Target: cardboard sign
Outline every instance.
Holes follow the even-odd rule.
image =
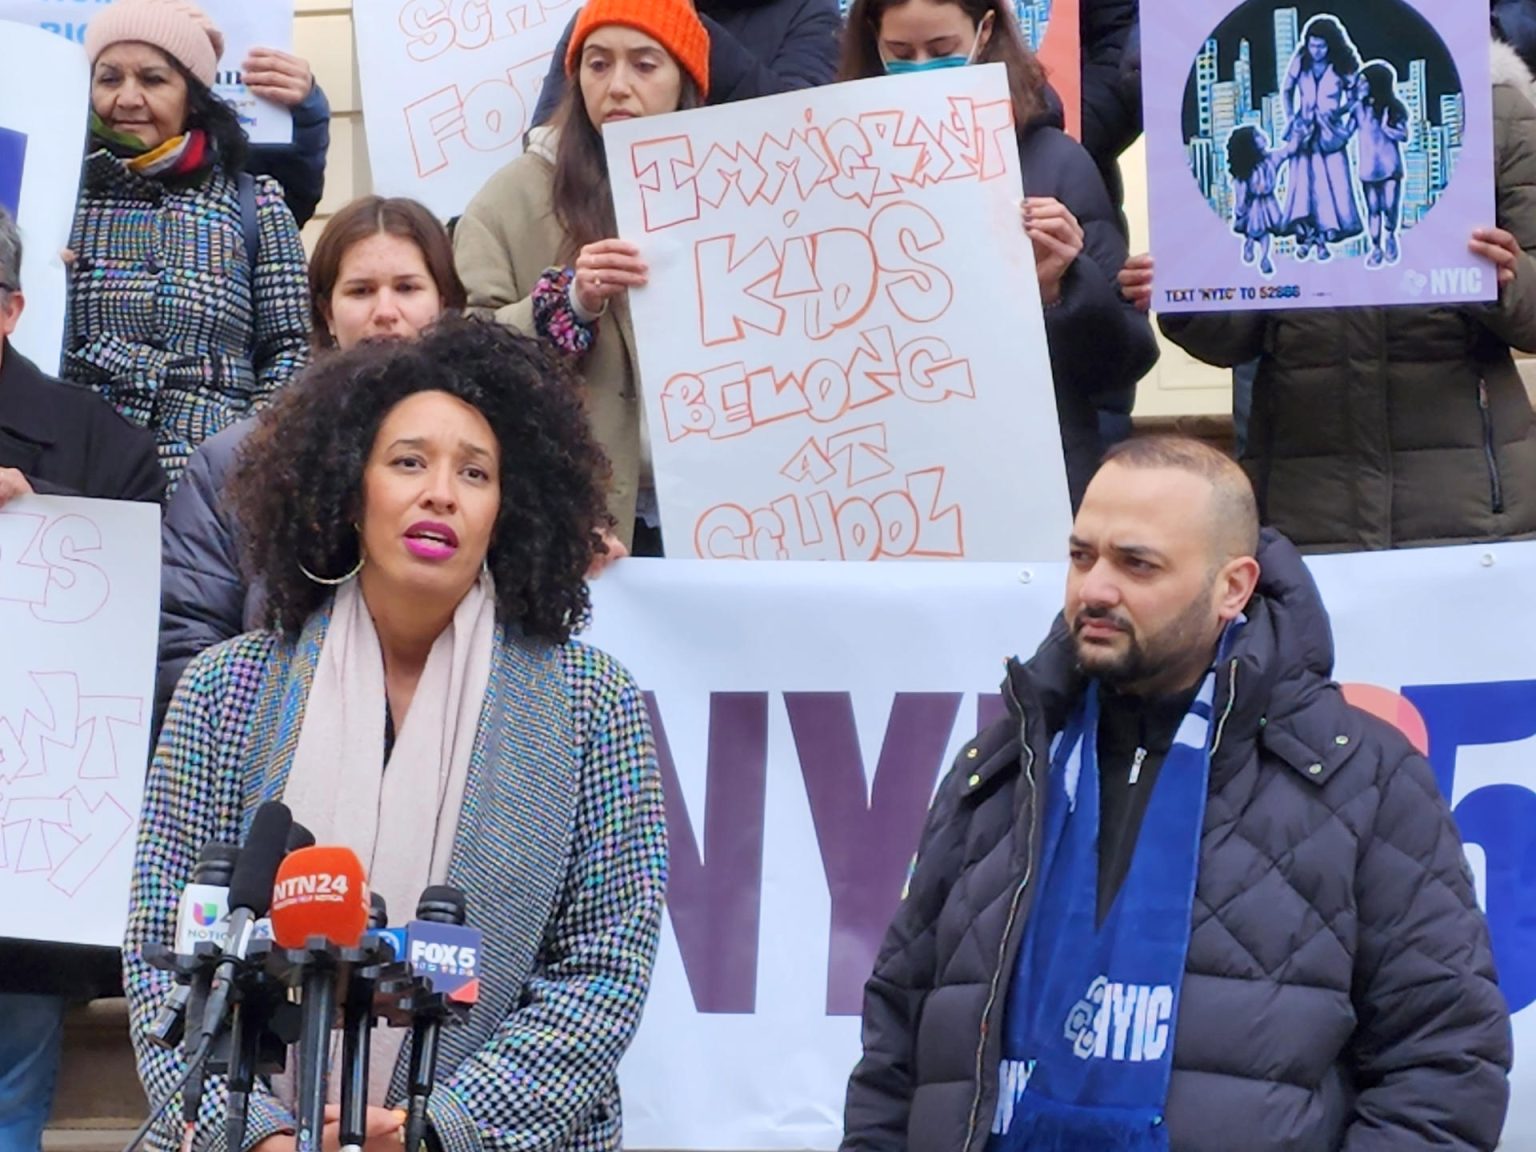
[[[638,244],[651,272],[648,286],[630,293],[662,527],[669,555],[745,559],[992,559],[1063,555],[1069,510],[1050,366],[1031,247],[1020,218],[1021,181],[1004,68],[983,65],[910,76],[884,77],[672,115],[610,123],[603,129],[620,235]]]
[[[1467,250],[1473,229],[1493,225],[1495,201],[1488,16],[1481,7],[1419,0],[1243,0],[1154,0],[1143,5],[1143,73],[1152,251],[1156,261],[1153,308],[1181,312],[1487,301],[1497,297],[1496,269]]]

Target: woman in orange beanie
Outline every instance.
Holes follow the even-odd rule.
[[[610,459],[613,475],[608,504],[617,539],[609,543],[645,555],[660,555],[660,538],[640,401],[628,289],[646,284],[647,266],[637,246],[617,238],[613,204],[601,133],[606,123],[700,106],[708,92],[709,35],[688,0],[591,0],[580,13],[566,55],[566,72],[572,79],[552,127],[531,132],[527,151],[496,174],[475,197],[455,228],[455,257],[472,309],[494,314],[498,320],[549,342],[571,358],[584,384],[594,433]]]

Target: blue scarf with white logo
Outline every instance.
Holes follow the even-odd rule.
[[[1096,750],[1099,707],[1097,683],[1092,684],[1053,746],[1036,893],[1009,989],[998,1101],[988,1152],[1166,1152],[1170,1145],[1163,1117],[1172,1066],[1174,1036],[1191,919],[1209,774],[1215,670],[1208,671],[1173,740],[1154,783],[1127,876],[1102,926],[1097,922],[1100,792]]]

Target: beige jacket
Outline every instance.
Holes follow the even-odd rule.
[[[564,235],[553,213],[551,201],[555,132],[547,130],[532,133],[528,151],[498,171],[476,195],[455,227],[454,243],[456,267],[466,288],[470,311],[486,314],[529,335],[535,335],[531,293],[544,270],[557,265]],[[629,546],[632,536],[642,468],[641,407],[633,329],[627,302],[622,296],[612,301],[607,315],[600,320],[592,347],[574,365],[586,387],[586,400],[594,434],[610,460],[613,472],[607,507],[616,521],[615,534]]]

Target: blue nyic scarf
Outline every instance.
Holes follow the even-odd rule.
[[[1215,668],[1205,677],[1173,740],[1154,785],[1126,880],[1102,925],[1097,924],[1100,794],[1096,749],[1099,712],[1098,684],[1092,683],[1053,747],[1036,895],[1009,989],[998,1101],[988,1152],[1167,1152],[1169,1142],[1163,1116],[1171,1074],[1175,1026],[1189,935],[1209,774]],[[1221,645],[1223,654],[1236,628],[1230,628]]]

